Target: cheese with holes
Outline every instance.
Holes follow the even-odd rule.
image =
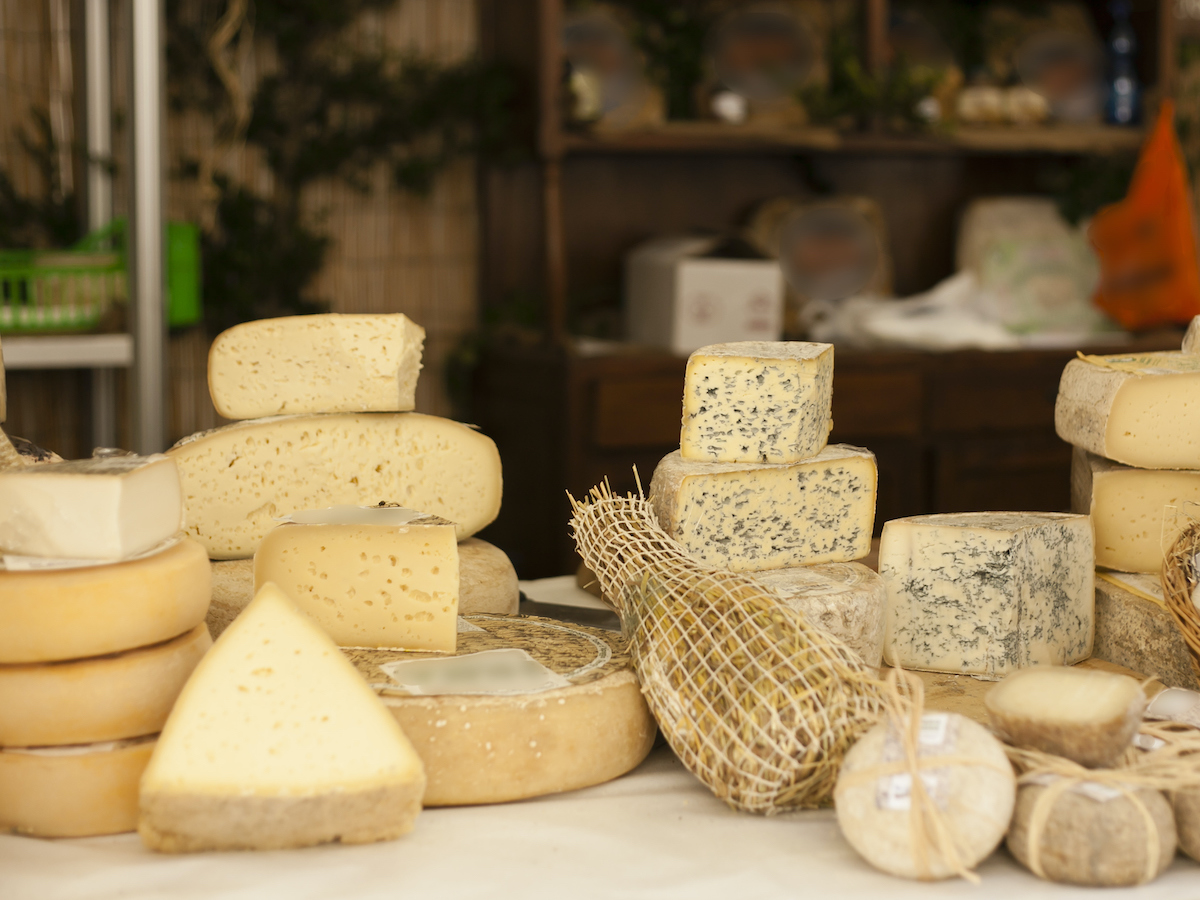
[[[59,462],[0,470],[0,549],[9,554],[82,559],[121,559],[146,551],[177,533],[182,527],[182,502],[179,479],[174,462],[164,455],[145,457],[117,457]]]
[[[402,411],[413,410],[425,331],[401,313],[385,314],[331,314],[294,316],[246,322],[224,331],[213,341],[208,360],[208,385],[217,413],[229,419],[248,419],[284,414],[306,414],[330,412]]]
[[[205,620],[211,591],[208,559],[200,544],[183,538],[153,555],[118,563],[71,568],[26,571],[0,570],[0,663],[30,663],[83,658],[128,650],[169,640],[195,627]]]
[[[0,749],[0,830],[41,837],[84,837],[133,831],[137,826],[139,781],[154,748],[155,738],[151,736],[122,741],[59,747]]]
[[[619,635],[601,629],[533,617],[479,616],[463,617],[455,657],[385,650],[349,649],[344,651],[396,718],[422,758],[428,778],[424,806],[446,806],[505,802],[587,787],[619,777],[637,766],[650,751],[657,731],[630,663],[626,644]]]
[[[887,586],[887,617],[884,658],[889,665],[918,670],[968,674],[995,679],[1024,666],[1039,664],[1071,665],[1091,654],[1094,629],[1094,568],[1091,524],[1087,516],[1034,512],[985,512],[918,516],[889,521],[883,528],[878,568]]]
[[[395,838],[411,830],[420,808],[425,782],[421,761],[397,723],[330,639],[274,585],[266,585],[196,668],[171,713],[141,783],[139,833],[149,848],[170,852],[300,847],[325,842],[362,843]]]
[[[501,462],[493,441],[469,427],[446,419],[409,412],[284,417],[242,422],[186,438],[167,452],[178,464],[183,487],[187,532],[205,545],[212,559],[250,557],[278,519],[298,511],[341,505],[393,504],[422,510],[455,523],[459,539],[467,538],[495,519],[501,504]]]
[[[784,568],[758,574],[754,578],[777,593],[785,603],[847,644],[870,666],[877,667],[881,664],[885,629],[886,586],[878,574],[860,563],[832,563],[821,565]]]
[[[738,571],[759,571],[799,565],[849,561],[868,555],[875,513],[877,476],[875,457],[870,451],[847,445],[830,445],[812,459],[787,464],[719,463],[685,460],[677,450],[664,458],[655,470],[651,487],[651,500],[660,525],[694,557],[703,563]]]
[[[1200,354],[1200,316],[1195,316],[1189,325],[1182,342],[1182,352],[1186,354]]]
[[[1122,666],[1146,676],[1153,676],[1169,687],[1200,688],[1188,646],[1171,613],[1167,610],[1158,575],[1129,575],[1121,573],[1096,572],[1095,636],[1092,657]]]
[[[53,663],[0,665],[0,746],[41,746],[90,743],[125,739],[159,732],[187,678],[213,642],[204,623],[176,638],[159,644],[112,655]]]
[[[1055,409],[1056,431],[1063,440],[1097,455],[1140,468],[1200,469],[1200,356],[1178,352],[1167,352],[1128,356],[1087,357],[1070,361],[1063,372]]]
[[[298,513],[266,535],[255,556],[255,590],[273,581],[340,646],[388,647],[412,650],[454,651],[459,593],[458,553],[454,525],[445,520],[403,508],[338,507]]]
[[[789,463],[813,457],[825,447],[832,426],[831,415],[834,347],[830,344],[799,342],[759,342],[749,341],[710,345],[693,352],[687,361],[680,449],[683,459],[725,462]]]

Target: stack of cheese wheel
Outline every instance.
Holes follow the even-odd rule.
[[[159,732],[190,673],[212,643],[204,621],[210,595],[208,559],[201,545],[181,534],[182,504],[177,468],[168,457],[121,457],[30,465],[14,464],[0,471],[0,789],[0,829],[42,836],[85,836],[129,831],[136,827],[138,783]]]
[[[833,348],[830,344],[795,342],[736,342],[702,347],[687,361],[680,448],[658,463],[651,486],[651,497],[660,525],[695,558],[705,564],[756,575],[785,601],[842,639],[872,665],[879,665],[883,638],[883,586],[873,571],[853,561],[869,554],[876,504],[877,469],[873,453],[858,447],[826,444],[832,427]]]

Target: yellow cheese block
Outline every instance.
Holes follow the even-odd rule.
[[[182,634],[204,621],[211,595],[210,568],[202,545],[184,537],[162,551],[151,556],[115,564],[66,569],[31,571],[0,571],[0,663],[44,662],[97,656],[155,644]]]
[[[152,754],[156,737],[150,736],[126,741],[52,748],[0,750],[0,830],[43,837],[81,837],[133,831],[137,825],[139,780]]]
[[[117,654],[74,661],[0,666],[0,747],[21,747],[92,743],[125,739],[159,732],[187,678],[213,642],[204,623],[165,643]]]

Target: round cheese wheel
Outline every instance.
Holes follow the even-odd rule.
[[[157,735],[125,741],[51,748],[0,750],[0,830],[42,837],[81,837],[134,831],[137,825],[139,781],[153,751]]]
[[[1193,859],[1200,861],[1200,788],[1192,788],[1174,792],[1172,798],[1179,848]]]
[[[117,654],[74,661],[0,666],[0,747],[21,747],[78,744],[117,740],[158,733],[191,672],[212,643],[206,626],[202,624],[168,642]]]
[[[182,634],[204,621],[211,595],[209,565],[203,546],[189,538],[182,538],[160,552],[126,562],[77,568],[28,571],[0,571],[0,663],[25,663],[87,658],[155,644]]]
[[[657,729],[642,696],[623,639],[610,631],[538,618],[477,615],[461,618],[456,656],[356,648],[343,649],[397,719],[424,762],[427,781],[424,806],[444,806],[504,802],[577,789],[605,782],[630,771],[647,756]]]

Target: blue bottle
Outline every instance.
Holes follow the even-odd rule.
[[[1129,19],[1131,8],[1129,0],[1113,0],[1109,7],[1115,22],[1108,41],[1109,61],[1108,99],[1106,105],[1106,120],[1113,124],[1126,126],[1136,124],[1140,118],[1140,88],[1134,63],[1137,46],[1136,36]]]

